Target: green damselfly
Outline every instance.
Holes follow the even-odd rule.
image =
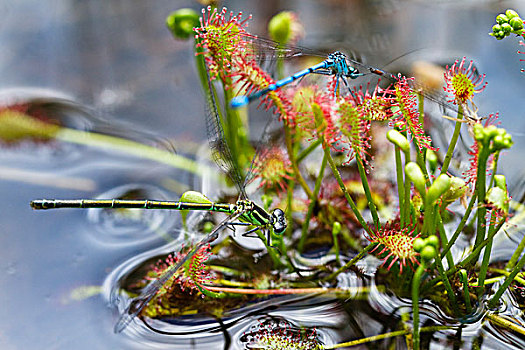
[[[286,230],[287,225],[285,215],[281,209],[277,208],[270,212],[254,202],[249,200],[245,191],[246,184],[251,174],[247,174],[243,179],[232,158],[232,154],[225,140],[213,89],[208,70],[206,69],[208,79],[207,104],[207,123],[208,137],[213,153],[213,157],[219,167],[226,171],[236,185],[239,191],[239,198],[235,204],[223,203],[216,203],[209,200],[201,193],[197,200],[187,201],[162,201],[145,199],[141,200],[113,199],[39,199],[31,202],[31,207],[38,210],[66,208],[147,209],[186,210],[195,210],[228,213],[228,217],[219,224],[176,264],[167,269],[159,278],[149,283],[142,291],[140,295],[130,300],[114,328],[115,333],[122,332],[153,298],[165,283],[176,273],[178,269],[204,245],[216,240],[223,229],[228,228],[235,230],[235,226],[253,226],[242,234],[246,236],[259,230],[267,232],[266,245],[270,247],[271,232],[280,235]]]

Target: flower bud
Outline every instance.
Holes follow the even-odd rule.
[[[442,198],[443,202],[447,205],[455,201],[459,198],[463,197],[467,189],[465,181],[463,179],[456,177],[451,177],[451,181],[449,189],[443,194]]]
[[[426,245],[429,245],[437,249],[439,248],[439,243],[440,245],[439,238],[435,235],[429,235],[431,236],[427,237],[425,241]]]
[[[281,44],[287,44],[291,41],[296,40],[298,36],[302,35],[302,27],[297,18],[296,14],[290,11],[283,11],[274,16],[270,21],[268,25],[268,31],[271,38]]]
[[[332,234],[335,235],[339,234],[341,231],[341,227],[342,227],[340,222],[336,221],[333,223],[332,230]]]
[[[511,26],[513,31],[519,31],[523,29],[524,29],[524,27],[523,20],[519,17],[514,17],[509,21],[509,25]]]
[[[410,145],[406,137],[398,131],[394,129],[388,131],[386,136],[389,141],[400,148],[404,153],[408,152],[410,148]]]
[[[427,148],[426,151],[426,159],[432,173],[434,173],[435,172],[437,168],[438,160],[436,153],[434,151]]]
[[[169,29],[174,37],[180,39],[187,39],[194,34],[193,28],[199,26],[199,14],[193,10],[187,8],[183,8],[171,13],[166,20],[166,24]]]
[[[413,162],[410,162],[406,164],[405,168],[405,172],[409,179],[413,182],[416,189],[420,194],[423,197],[427,196],[426,195],[426,186],[425,188],[426,181],[423,173],[419,165]]]
[[[515,11],[511,9],[507,9],[505,13],[506,16],[509,20],[515,17],[519,17],[518,13]]]
[[[431,260],[435,257],[436,257],[437,253],[436,249],[432,246],[430,245],[426,245],[422,250],[420,254],[421,257],[424,261],[428,262]]]
[[[509,20],[509,18],[503,14],[499,14],[496,18],[496,22],[499,24],[507,23]]]
[[[449,176],[445,174],[441,174],[441,175],[437,177],[430,187],[427,192],[427,203],[433,204],[437,199],[449,189],[451,184],[451,181]]]
[[[512,29],[511,25],[507,23],[502,23],[504,24],[501,24],[502,31],[506,34],[504,35],[509,35],[511,33]]]
[[[502,211],[503,213],[508,214],[509,210],[509,200],[507,191],[502,189],[498,187],[492,187],[487,193],[486,198],[486,202],[490,205],[498,210]]]
[[[506,181],[506,179],[504,175],[502,175],[496,174],[498,175],[494,175],[494,178],[495,186],[500,188],[505,191],[507,190]]]
[[[413,243],[413,247],[416,252],[421,252],[421,251],[425,246],[426,244],[424,239],[420,237],[419,237],[415,239]]]

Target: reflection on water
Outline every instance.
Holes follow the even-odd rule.
[[[174,180],[198,191],[196,176],[153,161],[135,157],[108,149],[51,139],[47,142],[27,140],[3,146],[1,154],[0,186],[3,197],[0,240],[0,277],[2,308],[0,347],[7,349],[48,348],[142,348],[150,346],[186,349],[221,348],[224,344],[241,349],[252,343],[256,333],[267,325],[285,330],[285,336],[298,337],[298,328],[304,328],[322,344],[333,344],[364,336],[395,330],[402,314],[410,309],[410,301],[379,290],[371,277],[376,263],[368,261],[363,268],[368,278],[358,278],[352,273],[342,276],[338,283],[345,287],[371,286],[368,299],[356,300],[355,295],[344,299],[308,296],[273,298],[244,306],[221,320],[206,316],[182,319],[171,323],[148,320],[154,329],[187,334],[178,336],[157,334],[137,319],[124,335],[113,335],[112,330],[126,297],[119,288],[123,279],[146,262],[180,248],[182,237],[178,229],[178,214],[153,211],[64,210],[53,212],[34,212],[29,207],[29,200],[39,198],[152,197],[158,199],[176,199],[182,191],[165,188],[165,182]],[[0,41],[5,52],[0,59],[0,87],[34,86],[40,88],[60,89],[65,94],[43,89],[1,93],[1,105],[27,105],[31,114],[44,113],[58,124],[77,130],[95,131],[152,144],[152,137],[136,130],[147,130],[164,137],[196,141],[204,136],[204,122],[196,75],[191,67],[191,44],[173,41],[163,24],[166,14],[182,4],[171,1],[142,2],[131,5],[125,1],[57,1],[47,2],[21,1],[0,4],[7,14],[0,25]],[[511,130],[520,126],[509,118],[522,116],[514,110],[515,96],[502,96],[502,83],[523,87],[523,82],[514,80],[520,62],[508,53],[516,50],[507,43],[498,43],[485,37],[494,17],[491,9],[477,8],[472,14],[478,21],[466,21],[471,8],[451,8],[446,5],[406,5],[391,1],[389,11],[377,14],[384,25],[353,29],[348,16],[362,13],[364,6],[352,12],[335,0],[329,6],[306,2],[296,3],[307,26],[307,33],[335,32],[327,19],[344,24],[330,40],[354,44],[351,33],[368,34],[380,41],[367,41],[368,53],[394,47],[402,52],[389,53],[393,58],[413,49],[428,48],[444,50],[438,56],[465,55],[479,60],[479,68],[489,76],[488,96],[478,107],[488,112],[501,111],[503,126]],[[483,346],[497,349],[503,341],[508,348],[524,348],[525,341],[487,321],[481,330],[478,315],[487,313],[481,304],[463,329],[437,332],[432,337],[433,348],[451,348],[461,332],[463,343],[456,346],[468,348],[477,336],[484,334]],[[423,322],[458,325],[430,302],[421,307]],[[524,321],[518,301],[508,294],[502,306],[504,314]],[[509,154],[505,161],[518,164],[521,157],[518,152]],[[257,11],[257,3],[237,4]],[[371,56],[372,64],[389,61]],[[81,100],[96,108],[88,108],[73,100]],[[516,149],[520,149],[521,137],[516,137]],[[404,347],[404,338],[392,342]],[[387,347],[388,341],[376,343],[378,347]],[[424,50],[418,56],[433,56]],[[317,40],[325,47],[329,40]],[[188,1],[185,6],[200,6]],[[439,41],[431,35],[439,32]]]

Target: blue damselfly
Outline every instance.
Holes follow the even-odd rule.
[[[248,104],[252,101],[262,97],[270,92],[277,90],[306,76],[312,74],[316,74],[334,76],[336,80],[335,92],[340,86],[340,81],[352,94],[348,79],[356,79],[363,76],[371,74],[388,79],[389,81],[396,82],[400,76],[379,68],[367,65],[351,58],[338,50],[330,54],[325,55],[326,59],[319,63],[273,83],[264,88],[246,95],[240,95],[233,98],[230,102],[231,108],[238,108]],[[286,59],[306,55],[320,56],[320,53],[314,50],[306,48],[290,46],[284,46],[269,39],[265,39],[250,35],[245,35],[245,40],[249,42],[254,56],[261,60],[275,59],[282,58]],[[415,92],[436,103],[446,110],[457,112],[458,110],[456,106],[446,102],[442,96],[430,91],[417,82],[408,79],[407,82]]]

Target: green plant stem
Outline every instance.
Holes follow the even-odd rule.
[[[405,207],[404,198],[404,193],[403,186],[404,188],[403,173],[403,167],[401,157],[401,151],[399,147],[395,145],[395,153],[396,169],[397,185],[398,189],[399,209],[400,216],[401,228],[405,228],[407,223],[406,216],[407,211]]]
[[[444,268],[442,264],[442,257],[439,253],[435,260],[436,264],[436,268],[437,268],[441,279],[444,285],[447,292],[447,296],[450,302],[452,308],[456,316],[460,315],[459,307],[458,307],[454,291],[453,290],[446,274]]]
[[[248,140],[248,134],[246,125],[242,123],[240,113],[241,110],[229,108],[229,104],[226,104],[226,120],[223,120],[222,126],[223,126],[225,138],[232,156],[232,160],[236,169],[244,176],[245,165],[248,164],[250,157],[245,153],[252,148],[250,147]],[[223,91],[226,101],[230,101],[233,97],[232,90],[225,87],[231,86],[229,82],[223,82]],[[246,117],[247,109],[242,109]]]
[[[322,295],[331,294],[345,296],[365,293],[369,293],[368,287],[335,288],[326,288],[322,287],[310,288],[286,288],[266,289],[244,288],[235,288],[211,285],[204,285],[203,287],[210,291],[228,293],[231,295],[283,295],[306,294],[318,294]]]
[[[440,236],[441,246],[444,247],[449,245],[446,234],[442,219],[441,213],[438,209],[436,212],[436,218],[438,226],[438,228]],[[454,266],[454,263],[452,255],[448,250],[445,254],[441,253],[441,256],[445,256],[447,260],[448,267],[450,267]]]
[[[447,254],[452,246],[455,242],[459,236],[465,225],[471,212],[475,202],[476,202],[477,197],[477,193],[475,191],[470,201],[461,221],[458,225],[455,232],[454,233],[450,239],[446,247],[443,249],[442,254]]]
[[[336,258],[335,260],[338,265],[340,265],[340,249],[339,245],[338,236],[339,234],[335,232],[337,231],[332,230],[333,244],[333,249],[335,250]]]
[[[460,272],[460,279],[463,285],[463,292],[466,309],[467,314],[470,314],[472,311],[469,289],[468,278],[467,273],[465,269],[461,269]]]
[[[492,170],[491,168],[492,173],[490,183],[488,187],[488,188],[492,188],[494,184],[495,179],[495,175],[497,174],[498,161],[499,159],[500,151],[498,151],[494,153],[494,154],[492,162]]]
[[[486,193],[486,165],[489,154],[488,147],[482,145],[480,153],[478,159],[478,164],[476,186],[476,190],[478,197],[477,223],[477,229],[475,243],[475,247],[479,244],[485,239],[486,229],[486,218],[485,220],[486,208],[484,204]]]
[[[421,125],[422,130],[424,130],[424,95],[420,93],[420,91],[417,92],[418,102],[419,121],[419,122]]]
[[[506,278],[502,285],[500,286],[494,295],[490,300],[488,304],[489,309],[490,308],[495,308],[499,302],[499,300],[504,292],[506,291],[510,284],[525,265],[525,254],[518,262]]]
[[[505,317],[499,315],[495,313],[487,313],[486,318],[487,318],[492,322],[500,326],[512,331],[516,332],[521,335],[525,337],[525,328],[509,320]]]
[[[430,179],[427,172],[426,161],[426,152],[422,151],[419,147],[418,143],[416,141],[415,143],[417,147],[416,154],[416,162],[422,170],[426,180],[427,186],[428,188],[430,185]],[[417,93],[418,99],[418,106],[419,122],[421,126],[421,130],[424,130],[424,97],[421,93]]]
[[[497,276],[499,277],[494,277],[489,279],[485,279],[484,284],[484,286],[490,285],[500,281],[506,277],[504,276]]]
[[[511,270],[516,264],[523,251],[525,248],[525,235],[520,242],[518,246],[510,259],[505,267],[506,270]]]
[[[457,121],[456,122],[454,131],[445,156],[441,171],[441,174],[446,174],[448,170],[453,154],[455,148],[459,137],[463,116],[463,108],[461,104],[459,104],[458,107]]]
[[[418,149],[416,151],[416,162],[420,167],[422,171],[425,178],[427,190],[430,185],[430,180],[425,162],[424,158],[425,156],[423,151],[419,151],[419,146]],[[415,139],[414,142],[416,142]]]
[[[403,330],[391,332],[386,333],[374,336],[367,337],[347,342],[338,344],[321,347],[321,349],[325,349],[327,350],[331,349],[348,348],[359,345],[379,340],[401,336],[403,336],[411,333],[411,330]],[[429,327],[422,327],[420,330],[421,333],[428,332],[434,332],[449,329],[453,327],[447,326],[431,326]]]
[[[371,230],[362,216],[347,190],[342,179],[335,163],[331,156],[329,146],[324,142],[322,142],[325,155],[327,159],[332,172],[338,183],[343,193],[353,212],[357,219],[364,229],[369,235],[373,235]]]
[[[313,195],[313,199],[311,199],[309,204],[307,213],[304,220],[302,227],[301,236],[300,240],[298,244],[298,251],[302,253],[305,244],[308,233],[308,230],[310,222],[317,200],[325,170],[327,162],[326,153],[323,157],[321,165],[318,176],[315,183]]]
[[[410,199],[411,193],[411,184],[410,180],[406,177],[406,173],[405,175],[404,190],[404,206],[405,214],[406,226],[412,225],[412,218],[417,221],[415,214],[412,209],[413,209],[413,206]],[[410,160],[409,158],[405,157],[405,164],[406,164],[411,161]]]
[[[493,240],[490,240],[486,246],[484,252],[483,258],[478,276],[479,295],[481,295],[483,290],[484,283],[489,263]],[[489,237],[491,232],[495,229],[495,225],[496,215],[494,211],[492,211],[489,229]]]
[[[321,144],[321,141],[317,139],[318,140],[315,140],[307,147],[296,157],[296,161],[298,164],[302,162],[304,159],[305,158]]]
[[[142,158],[153,160],[157,162],[188,171],[198,175],[202,173],[203,169],[210,170],[185,157],[157,148],[137,142],[113,136],[90,132],[83,131],[67,128],[61,128],[59,132],[56,134],[56,138],[63,141],[88,146],[100,148],[105,150],[109,149],[122,152],[131,155]]]
[[[269,242],[267,242],[267,239],[265,235],[261,230],[257,230],[256,233],[259,238],[264,244],[267,251],[272,261],[274,268],[279,268],[283,266],[283,264],[277,253],[277,249],[269,246]]]
[[[504,270],[500,269],[492,268],[487,269],[492,272],[499,273],[505,276],[506,277],[510,275],[509,271]],[[515,281],[525,286],[525,279],[522,278],[522,276],[518,276],[518,275],[514,277],[514,281]],[[521,272],[520,274],[522,274]]]
[[[377,243],[373,242],[366,246],[363,250],[347,263],[336,271],[331,274],[325,278],[322,279],[323,282],[332,280],[334,278],[339,274],[352,266],[363,257],[367,253],[373,248],[374,248]]]
[[[195,59],[195,63],[197,70],[200,82],[204,92],[207,93],[208,89],[208,75],[206,71],[206,64],[204,59],[204,55],[201,53],[205,50],[200,46],[194,45],[195,56],[194,57]],[[202,41],[199,37],[195,40],[195,44],[199,43]]]
[[[462,261],[446,271],[446,275],[450,276],[456,273],[459,269],[463,268],[467,268],[472,264],[473,264],[477,261],[476,257],[479,256],[480,252],[490,240],[492,240],[496,233],[498,233],[501,228],[505,222],[505,219],[502,219],[495,230],[480,244],[474,247],[474,250]],[[440,281],[440,278],[434,278],[425,285],[425,291],[434,286]]]
[[[307,196],[310,200],[314,200],[313,194],[308,185],[304,179],[298,167],[294,154],[293,146],[292,137],[289,126],[285,124],[284,128],[285,130],[285,140],[288,156],[291,163],[292,168],[294,176],[294,180],[298,182],[305,192]]]
[[[287,180],[288,185],[287,188],[287,197],[286,199],[287,203],[285,211],[287,222],[292,222],[293,202],[293,196],[295,184],[295,181],[292,179],[288,179],[290,180]],[[293,234],[293,225],[287,225],[286,232],[286,236],[290,238]]]
[[[488,237],[478,245],[476,245],[474,249],[459,265],[459,267],[465,267],[465,268],[476,263],[477,260],[481,251],[493,238],[499,231],[505,222],[505,219],[501,219],[496,229],[488,235]]]
[[[435,204],[430,202],[430,201],[425,199],[425,207],[423,225],[422,232],[427,235],[430,235],[435,233],[435,227],[434,227],[436,206]]]
[[[419,350],[420,346],[420,338],[419,315],[419,291],[421,283],[422,276],[424,273],[426,268],[426,264],[423,260],[418,267],[414,275],[412,282],[412,299],[413,321],[413,350]]]
[[[367,199],[369,208],[373,219],[376,230],[380,230],[381,226],[377,212],[377,209],[372,197],[372,196],[368,182],[365,169],[364,170],[363,162],[358,152],[353,152],[355,153],[356,161],[358,168],[365,195]]]

